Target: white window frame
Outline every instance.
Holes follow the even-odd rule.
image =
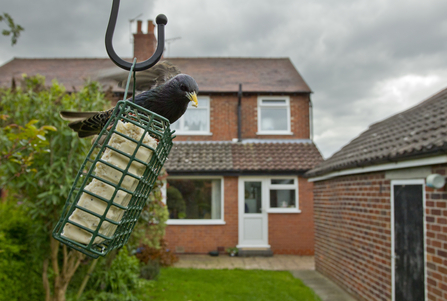
[[[291,129],[291,125],[290,96],[258,96],[257,116],[258,130],[257,135],[292,135]],[[274,130],[266,131],[261,130],[261,122],[262,118],[261,113],[261,107],[278,108],[282,108],[286,107],[287,111],[287,130]],[[263,100],[285,100],[285,104],[263,103]]]
[[[180,126],[178,130],[175,130],[175,135],[213,135],[210,131],[210,125],[211,121],[210,114],[211,100],[209,96],[198,96],[198,100],[201,101],[208,101],[207,113],[208,121],[208,126],[206,130],[204,131],[190,131],[184,130],[184,115],[177,121],[175,122],[178,122]],[[187,111],[190,110],[203,110],[206,108],[200,108],[200,104],[197,108],[192,107],[191,102],[188,105]]]
[[[168,179],[195,179],[210,180],[221,179],[221,218],[219,219],[168,219],[166,223],[168,225],[225,225],[226,223],[224,219],[224,178],[219,176],[168,176]],[[162,189],[162,195],[163,199],[162,200],[165,205],[167,205],[167,201],[166,186],[167,180],[165,180]]]
[[[299,181],[298,177],[282,176],[276,176],[274,177],[270,177],[264,180],[266,188],[267,194],[268,202],[267,213],[301,213],[301,210],[299,208],[299,188],[298,181]],[[270,207],[270,189],[279,190],[288,190],[295,189],[295,202],[296,200],[295,208]],[[294,180],[294,184],[271,184],[271,180],[275,179],[284,179],[288,180],[289,179]]]

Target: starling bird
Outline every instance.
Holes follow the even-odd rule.
[[[135,96],[134,102],[131,97],[127,100],[132,101],[136,104],[162,116],[168,119],[171,124],[180,118],[185,112],[190,101],[193,102],[193,106],[198,107],[197,93],[199,89],[197,84],[191,76],[185,74],[181,74],[178,69],[168,62],[164,61],[156,65],[151,69],[145,71],[144,79],[144,84],[136,82],[137,88],[142,87],[149,87],[149,90]],[[114,108],[101,112],[83,112],[61,111],[60,114],[63,119],[72,121],[68,126],[76,132],[80,138],[87,137],[94,135],[99,134],[113,113]],[[122,77],[122,73],[109,77],[119,81]]]

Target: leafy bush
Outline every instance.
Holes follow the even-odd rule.
[[[104,258],[100,258],[95,270],[93,273],[88,290],[81,296],[81,300],[106,301],[127,301],[138,300],[132,292],[140,286],[139,272],[140,268],[138,259],[133,256],[129,256],[128,251],[125,245],[118,253],[109,266],[108,263],[112,259],[108,257]],[[113,256],[112,254],[107,256]]]
[[[163,182],[167,177],[167,173],[163,167],[144,208],[134,229],[131,237],[129,241],[130,248],[136,249],[142,243],[154,248],[160,248],[160,243],[165,234],[166,222],[169,218],[169,214],[166,206],[162,201],[161,187],[163,186]]]
[[[34,224],[22,207],[14,204],[0,203],[0,301],[28,300],[44,300],[44,293],[41,278],[41,266],[36,259],[41,254],[36,254],[33,236],[33,232]]]
[[[20,88],[0,89],[0,156],[14,153],[14,160],[0,160],[0,182],[1,188],[8,191],[8,201],[20,200],[27,211],[29,218],[35,221],[36,243],[28,252],[40,260],[39,266],[41,273],[39,284],[45,286],[46,298],[62,299],[65,294],[65,290],[82,258],[78,252],[69,250],[51,238],[51,233],[58,219],[74,180],[87,152],[91,146],[89,139],[80,139],[59,116],[60,110],[93,111],[106,109],[110,105],[106,100],[99,84],[94,82],[87,83],[78,93],[67,93],[64,87],[55,81],[49,86],[45,85],[45,79],[40,76],[23,78]],[[34,255],[41,250],[45,250],[45,256],[39,257]],[[38,130],[49,131],[43,135]],[[38,138],[30,141],[31,135]],[[30,300],[41,300],[45,298],[27,299]],[[13,146],[17,142],[18,148]]]
[[[56,131],[56,128],[51,126],[43,126],[38,128],[33,125],[39,121],[34,119],[23,126],[15,124],[10,124],[4,127],[0,127],[0,187],[4,187],[4,184],[19,176],[28,172],[37,172],[36,168],[30,168],[33,164],[35,156],[40,153],[48,151],[48,142],[45,137],[48,130],[52,131]],[[0,115],[0,120],[8,122],[9,115]]]
[[[167,267],[172,265],[178,261],[178,257],[172,251],[167,248],[167,244],[163,238],[160,243],[160,247],[158,248],[151,247],[144,244],[139,247],[135,255],[142,263],[147,264],[152,261],[158,262],[161,267]]]
[[[158,276],[160,272],[160,264],[156,261],[149,261],[149,262],[141,267],[140,272],[140,277],[147,280],[155,280]]]

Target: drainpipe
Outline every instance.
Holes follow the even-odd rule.
[[[241,134],[241,107],[242,89],[242,85],[240,82],[239,86],[238,97],[238,109],[237,113],[238,129],[238,142],[240,142],[242,141]]]
[[[309,93],[309,121],[310,139],[313,143],[313,112],[313,107],[310,95]]]

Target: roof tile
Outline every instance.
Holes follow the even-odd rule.
[[[172,63],[178,66],[181,71],[194,77],[198,84],[201,92],[212,92],[216,93],[231,92],[238,92],[239,83],[242,83],[244,92],[298,93],[310,93],[310,89],[288,58],[168,58]],[[115,66],[109,58],[38,58],[34,59],[16,58],[0,67],[0,86],[10,86],[12,78],[20,78],[22,74],[34,75],[39,74],[44,75],[49,83],[55,78],[66,87],[67,91],[79,90],[87,79],[96,77],[100,70],[109,70]],[[117,87],[113,81],[101,81],[104,85],[112,86],[113,90],[122,92],[124,90]]]
[[[405,111],[390,117],[382,121],[371,125],[368,130],[362,133],[330,158],[324,161],[315,168],[305,174],[309,176],[317,176],[336,171],[357,167],[425,156],[436,153],[447,153],[447,89],[445,89],[419,104]]]
[[[174,144],[165,166],[169,174],[170,173],[209,172],[231,172],[235,173],[254,172],[302,172],[310,169],[317,165],[322,159],[321,155],[315,145],[311,143],[294,142],[286,143],[234,143],[228,142],[211,143],[207,142],[196,142],[192,143],[178,142]]]

